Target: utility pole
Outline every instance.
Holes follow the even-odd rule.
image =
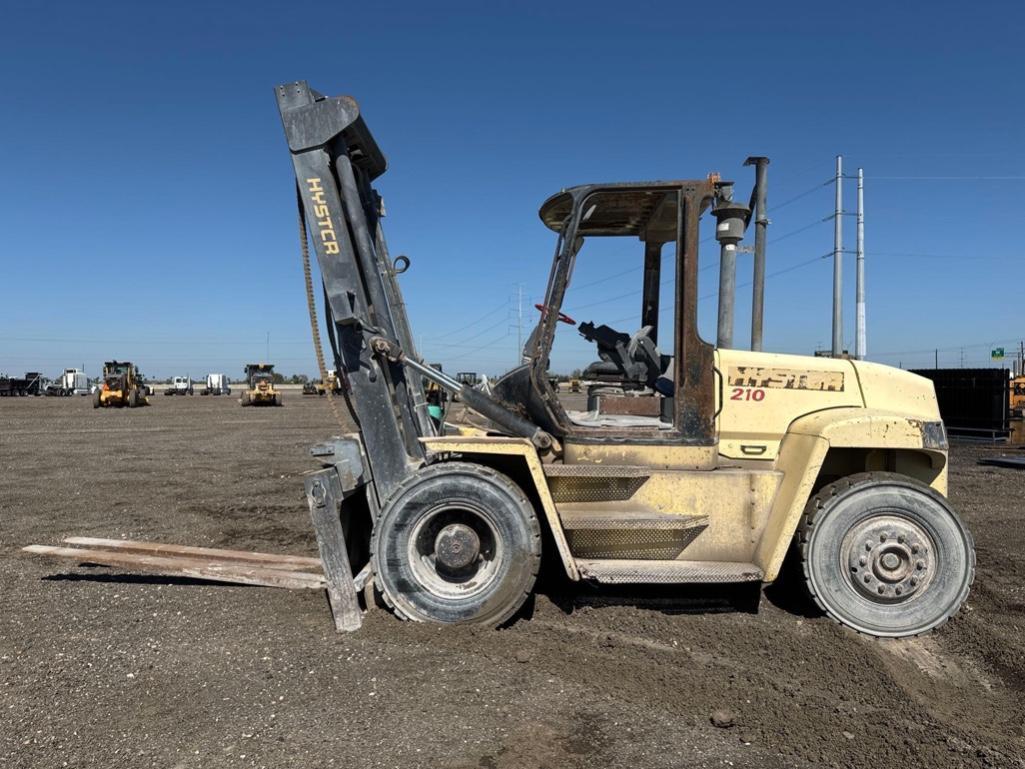
[[[864,273],[864,202],[863,169],[859,168],[857,172],[857,201],[856,224],[856,330],[855,349],[855,358],[862,361],[867,354],[866,343],[866,316]]]
[[[517,315],[517,360],[522,354],[523,343],[522,340],[522,326],[523,318],[522,295],[522,284],[518,284]]]
[[[833,304],[832,331],[832,357],[839,357],[843,354],[842,298],[842,155],[837,155],[836,159],[835,182],[834,239]]]
[[[769,222],[767,215],[767,167],[770,161],[767,157],[753,156],[745,159],[745,165],[755,165],[754,208],[755,234],[753,271],[751,338],[751,351],[761,351],[763,346],[764,285],[765,281],[765,252],[767,229]]]
[[[265,354],[264,363],[269,362],[270,357],[269,354],[269,341],[270,335],[269,331],[266,333],[266,337]]]

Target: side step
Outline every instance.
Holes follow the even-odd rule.
[[[761,569],[751,563],[674,560],[624,560],[616,559],[584,560],[578,559],[576,563],[582,578],[605,584],[672,584],[695,583],[728,583],[761,581],[764,575]]]
[[[647,509],[628,509],[624,503],[577,502],[557,504],[557,510],[564,529],[572,531],[579,530],[650,530],[679,531],[707,527],[710,519],[705,515],[692,515],[665,513]]]

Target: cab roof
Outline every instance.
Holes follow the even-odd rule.
[[[711,176],[709,180],[667,180],[579,185],[565,189],[547,199],[540,208],[539,215],[543,223],[554,232],[560,232],[573,209],[574,201],[595,193],[603,193],[592,210],[585,211],[579,230],[580,235],[640,235],[655,223],[662,228],[670,225],[675,226],[675,206],[666,206],[667,194],[679,190],[692,191],[714,179]]]

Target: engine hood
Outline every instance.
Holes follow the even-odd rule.
[[[856,361],[851,364],[856,372],[866,407],[883,410],[932,421],[939,420],[940,416],[933,383],[928,379],[901,369],[874,363]]]
[[[794,420],[816,412],[843,407],[868,408],[932,422],[940,419],[932,381],[902,370],[879,364],[839,359],[730,350],[717,350],[717,365],[723,384],[718,403],[719,454],[738,459],[771,459],[777,455],[782,440]]]

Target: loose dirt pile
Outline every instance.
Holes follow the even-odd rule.
[[[778,584],[758,600],[751,590],[600,591],[549,577],[527,614],[504,631],[479,631],[402,623],[378,609],[357,635],[335,635],[324,596],[318,593],[216,585],[65,565],[21,555],[17,549],[28,543],[56,544],[64,535],[108,536],[306,554],[316,553],[299,475],[315,466],[305,450],[334,432],[325,400],[293,395],[281,409],[242,409],[230,398],[154,398],[152,409],[93,411],[86,399],[3,399],[0,415],[0,767],[428,767],[502,769],[581,767],[1025,767],[1025,472],[975,466],[982,449],[954,449],[951,498],[974,532],[979,553],[977,582],[963,612],[935,635],[899,643],[864,640],[815,615],[793,584]]]

